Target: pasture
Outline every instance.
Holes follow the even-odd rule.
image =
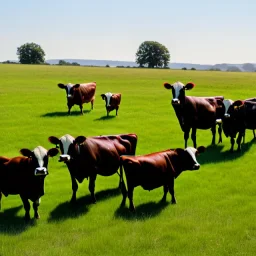
[[[41,219],[37,221],[32,220],[28,223],[23,221],[24,210],[19,196],[2,197],[2,208],[0,212],[0,255],[49,255],[54,256],[77,255],[196,255],[255,255],[256,249],[256,143],[252,140],[253,136],[251,131],[247,131],[241,153],[229,154],[230,140],[223,135],[223,143],[215,146],[211,147],[211,130],[197,130],[197,145],[207,146],[207,151],[197,158],[201,166],[200,170],[192,172],[183,172],[175,181],[176,205],[159,203],[164,189],[159,188],[149,192],[137,187],[134,191],[134,202],[137,210],[135,214],[129,212],[127,199],[125,209],[118,208],[123,198],[118,189],[118,176],[105,177],[97,176],[95,192],[98,204],[91,204],[87,180],[80,184],[77,195],[78,203],[76,207],[70,207],[69,202],[72,193],[69,172],[64,163],[58,163],[58,156],[49,160],[49,174],[45,180],[45,192],[39,208]],[[184,147],[183,135],[171,104],[171,92],[163,88],[163,83],[179,81],[185,83],[191,81],[195,83],[195,88],[186,92],[186,95],[203,96],[212,96],[223,95],[227,99],[243,99],[256,96],[256,73],[238,73],[193,71],[103,68],[12,65],[0,65],[0,155],[10,157],[17,156],[21,148],[34,149],[38,144],[48,149],[54,147],[46,139],[52,135],[59,137],[68,133],[75,137],[79,135],[89,136],[124,133],[136,133],[138,137],[136,154],[145,154],[169,148]],[[84,116],[80,115],[79,106],[73,106],[70,117],[67,113],[66,98],[65,92],[57,87],[57,83],[80,83],[96,81],[97,85],[94,109],[90,111],[90,104],[84,104]],[[112,112],[106,117],[105,103],[99,95],[108,92],[123,93],[118,117]],[[193,145],[190,138],[187,145]],[[171,198],[169,194],[167,198],[169,203]]]

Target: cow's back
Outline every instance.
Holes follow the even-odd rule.
[[[95,82],[91,82],[93,83],[80,84],[79,90],[80,90],[82,97],[82,102],[85,103],[91,102],[91,101],[95,99],[96,85],[96,83]]]

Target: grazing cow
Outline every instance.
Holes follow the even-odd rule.
[[[85,178],[89,178],[89,190],[94,204],[96,200],[94,192],[95,188],[95,182],[97,174],[104,176],[109,176],[117,173],[120,163],[120,155],[135,155],[135,153],[137,142],[137,134],[122,134],[120,135],[114,135],[90,137],[79,136],[75,139],[70,135],[64,135],[59,139],[53,136],[49,137],[50,142],[60,147],[61,153],[59,161],[66,163],[71,177],[73,194],[71,199],[71,203],[76,202],[76,194],[78,187],[76,180],[81,184]],[[125,186],[122,186],[123,181],[120,176],[120,185],[121,189]]]
[[[235,101],[229,108],[227,114],[224,119],[223,122],[223,130],[226,137],[230,137],[231,145],[230,151],[233,152],[234,148],[235,139],[238,132],[238,137],[236,141],[238,145],[237,151],[241,151],[241,143],[242,137],[245,137],[245,129],[249,129],[253,130],[254,138],[255,139],[256,138],[255,134],[256,124],[256,102],[252,99],[248,99],[244,101],[239,100]]]
[[[225,110],[223,102],[224,98],[223,96],[209,97],[199,97],[185,96],[185,90],[189,90],[196,86],[192,83],[188,83],[185,85],[180,82],[175,82],[174,84],[164,83],[164,87],[167,89],[172,89],[173,98],[171,103],[174,109],[182,130],[184,132],[185,148],[187,147],[187,141],[189,137],[190,130],[192,127],[192,132],[191,136],[193,144],[196,149],[196,129],[207,129],[211,128],[212,134],[212,144],[215,144],[216,126],[216,120],[223,118]],[[222,131],[221,124],[217,123],[219,127],[218,130],[219,135],[219,139],[218,143],[222,142],[222,138],[221,133]]]
[[[114,94],[113,94],[109,92],[108,93],[102,94],[101,95],[102,99],[105,100],[106,105],[105,105],[107,113],[107,116],[109,116],[109,114],[112,110],[116,110],[116,116],[118,115],[118,111],[121,100],[121,95],[120,93]]]
[[[20,152],[23,156],[19,156],[12,158],[0,157],[0,204],[1,200],[2,193],[6,196],[19,194],[22,200],[25,210],[25,219],[28,220],[30,219],[30,204],[28,200],[33,201],[34,217],[38,219],[40,218],[38,211],[38,207],[40,203],[40,199],[44,194],[44,180],[48,172],[47,168],[48,164],[48,157],[52,157],[58,154],[58,149],[54,148],[47,150],[41,146],[37,146],[32,152],[28,149],[21,149]]]
[[[176,203],[174,192],[174,179],[178,177],[182,171],[189,170],[198,170],[200,166],[196,159],[196,155],[200,153],[204,152],[205,148],[203,146],[196,148],[189,147],[185,149],[186,150],[178,148],[174,150],[167,150],[146,155],[138,156],[121,156],[120,172],[121,178],[123,174],[123,168],[125,172],[128,190],[128,196],[130,203],[129,209],[134,212],[135,208],[133,202],[133,191],[135,187],[140,186],[145,190],[152,190],[161,186],[164,188],[164,194],[162,200],[165,203],[168,190],[172,198],[171,202],[174,204]],[[124,206],[126,200],[127,194],[123,192],[123,199],[121,205]],[[126,189],[123,190],[126,192]]]
[[[93,109],[93,103],[94,105],[96,86],[96,82],[90,82],[92,83],[80,84],[70,84],[65,85],[61,83],[58,84],[58,87],[66,90],[67,98],[68,114],[70,114],[70,111],[73,105],[79,105],[81,112],[82,115],[83,113],[83,104],[91,102],[91,109]]]

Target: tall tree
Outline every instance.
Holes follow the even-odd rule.
[[[44,63],[45,59],[44,60],[45,53],[41,46],[35,43],[26,43],[17,48],[17,53],[20,63],[25,64],[37,64]]]
[[[139,67],[144,67],[146,64],[149,68],[160,67],[167,67],[170,60],[170,55],[168,49],[163,45],[158,42],[154,41],[144,41],[139,47],[136,54],[136,62],[141,66]]]

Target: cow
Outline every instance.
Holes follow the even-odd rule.
[[[109,114],[112,110],[116,110],[116,116],[118,115],[118,111],[121,100],[121,94],[119,93],[113,94],[109,92],[108,93],[102,94],[101,95],[102,99],[105,100],[105,105],[107,113],[107,116],[109,116]]]
[[[128,196],[130,203],[129,208],[131,211],[135,211],[135,207],[133,201],[133,191],[135,187],[140,186],[145,190],[152,190],[159,187],[163,186],[164,194],[161,201],[166,203],[166,198],[168,190],[171,195],[172,199],[171,200],[172,204],[176,203],[174,192],[174,180],[180,175],[182,171],[189,170],[197,170],[200,168],[200,164],[197,162],[196,155],[205,151],[205,147],[201,146],[196,149],[196,148],[189,147],[185,149],[178,148],[176,149],[170,149],[145,155],[137,156],[121,156],[120,167],[120,174],[122,178],[124,170],[124,174],[125,173],[128,191]],[[123,193],[123,199],[121,205],[122,207],[125,206],[126,196],[127,198],[126,187]]]
[[[234,149],[235,139],[238,132],[238,137],[236,141],[236,142],[238,146],[237,151],[241,151],[241,143],[242,137],[245,137],[245,130],[248,129],[253,130],[254,139],[256,138],[255,134],[256,124],[256,103],[253,98],[242,101],[240,100],[234,101],[234,102],[229,108],[227,114],[224,119],[223,122],[223,130],[226,137],[230,137],[231,139],[230,138],[231,145],[230,152],[233,152]]]
[[[58,154],[58,149],[54,148],[47,150],[41,146],[37,146],[33,151],[25,148],[20,150],[20,153],[24,156],[19,156],[11,158],[0,156],[0,204],[1,202],[1,198],[3,193],[6,197],[9,195],[20,195],[22,201],[24,206],[25,212],[25,219],[28,220],[30,219],[30,205],[29,200],[33,201],[34,217],[37,219],[41,218],[38,212],[38,207],[40,203],[40,199],[44,194],[44,180],[48,173],[48,157],[52,157]]]
[[[207,97],[201,97],[185,96],[185,90],[189,90],[194,88],[195,84],[190,82],[185,85],[180,82],[175,82],[174,84],[164,83],[164,87],[167,89],[172,89],[173,98],[171,103],[174,109],[179,122],[181,128],[184,133],[185,147],[186,149],[187,145],[187,141],[189,137],[190,130],[192,127],[192,132],[191,136],[193,143],[194,148],[198,147],[197,146],[196,139],[196,129],[211,129],[212,133],[212,144],[215,144],[216,124],[219,126],[218,131],[219,135],[219,139],[218,143],[222,142],[222,135],[221,137],[222,130],[221,125],[215,121],[218,119],[222,119],[225,112],[225,108],[223,102],[224,98],[223,96]]]
[[[83,114],[83,104],[91,102],[91,109],[93,109],[93,103],[94,105],[96,86],[96,82],[90,82],[92,83],[77,84],[73,84],[69,83],[65,85],[61,83],[58,84],[58,87],[66,90],[67,99],[68,113],[69,115],[73,105],[79,105],[82,116]]]
[[[89,190],[91,194],[92,202],[96,203],[95,193],[94,195],[96,178],[98,174],[104,176],[110,176],[118,172],[120,161],[120,156],[124,154],[127,155],[135,155],[135,153],[137,142],[137,134],[128,134],[112,135],[89,137],[79,136],[75,138],[68,134],[66,134],[59,139],[51,135],[48,139],[50,142],[60,148],[61,153],[59,161],[66,163],[71,177],[73,194],[70,203],[76,203],[76,193],[78,189],[77,181],[81,184],[85,178],[89,179]],[[120,186],[121,190],[124,188],[122,179],[120,177]]]

